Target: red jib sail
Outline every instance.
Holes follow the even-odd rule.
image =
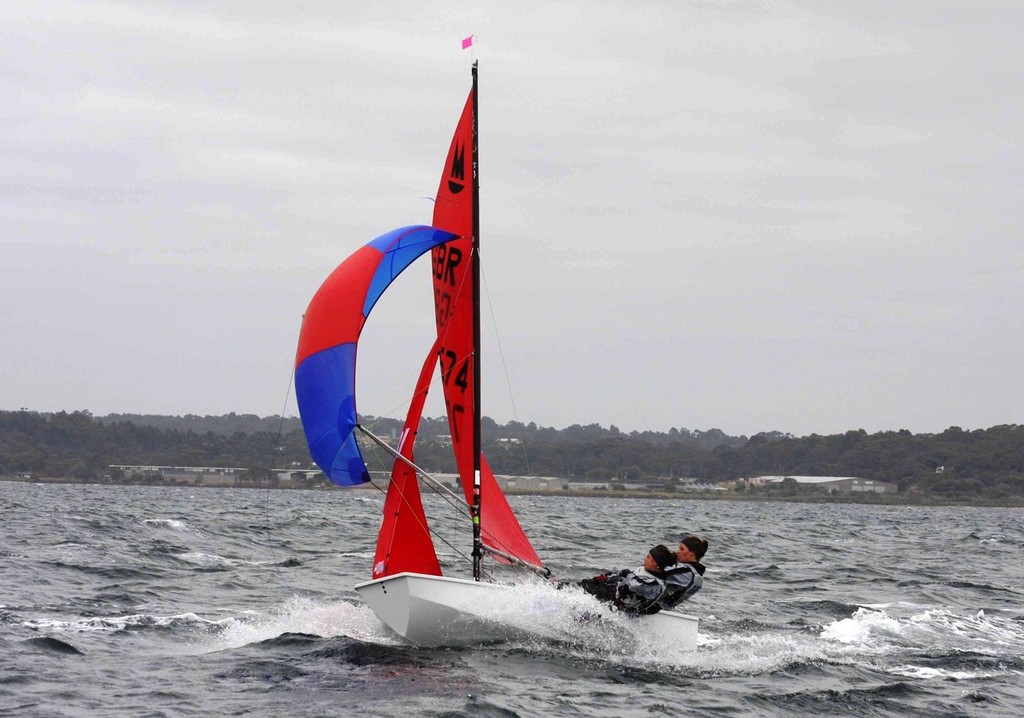
[[[405,462],[395,461],[384,505],[382,524],[379,531],[372,573],[373,579],[404,572],[442,575],[423,509],[416,472]],[[432,347],[421,370],[398,445],[398,452],[411,462],[414,461],[413,449],[433,371],[440,339]]]
[[[433,282],[438,340],[438,354],[446,407],[457,465],[466,499],[472,504],[473,488],[475,434],[478,428],[474,419],[475,404],[479,401],[474,383],[474,290],[471,271],[478,164],[474,149],[474,89],[468,96],[448,153],[435,201],[433,225],[461,237],[432,250]],[[531,564],[540,565],[540,561],[485,461],[481,455],[481,536],[485,545],[510,554]]]

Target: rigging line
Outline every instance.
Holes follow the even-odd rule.
[[[442,381],[445,376],[451,376],[460,367],[468,361],[469,356],[465,356],[455,362],[450,369],[441,372]],[[431,381],[429,385],[419,392],[415,392],[410,399],[410,403],[415,397],[429,393],[430,389],[437,383],[438,379],[436,375]],[[390,416],[374,416],[374,421],[369,424],[368,428],[373,429],[383,419],[390,419]],[[401,405],[392,408],[388,413],[390,414],[396,412]]]
[[[468,273],[461,278],[447,316],[444,321],[437,329],[440,335],[440,339],[437,344],[440,348],[448,335],[452,317],[460,306],[460,299],[468,279]],[[440,350],[435,358],[440,365],[440,375],[443,393],[444,386],[456,370],[467,363],[472,353],[462,357],[455,357],[451,367],[445,372]],[[410,399],[409,404],[418,396],[427,394],[437,381],[436,375],[428,385],[419,392],[415,392]],[[389,418],[389,416],[375,417],[376,421],[372,422],[369,428],[374,428],[382,418]],[[418,432],[422,421],[422,416],[417,424],[413,439]],[[400,407],[396,406],[386,413],[390,415],[396,412]],[[446,419],[451,429],[451,417],[445,416]],[[457,459],[456,458],[456,474],[460,473]],[[479,397],[475,397],[475,401],[479,402]],[[435,307],[435,322],[437,321]],[[382,461],[380,466],[384,466]]]
[[[446,372],[443,369],[443,363],[440,372],[443,385],[456,369],[467,361],[468,361],[468,355],[460,359],[457,358],[451,369]],[[460,306],[459,301],[467,281],[468,274],[462,277],[453,299],[451,306],[454,308]],[[437,329],[440,331],[442,338],[441,344],[443,345],[449,331],[451,315],[456,311],[452,309],[442,325]],[[436,376],[420,393],[414,393],[409,402],[421,393],[425,396],[437,382]],[[402,404],[393,407],[383,416],[376,418],[389,418],[390,415],[398,411]],[[435,309],[435,324],[436,322],[436,307]],[[440,359],[440,353],[437,358]]]
[[[272,539],[272,531],[269,507],[271,490],[268,485],[265,489],[265,499],[264,503],[265,523],[264,527],[267,539],[267,546],[270,551],[273,564],[280,579],[289,592],[294,592],[282,571],[276,556]],[[294,368],[289,373],[289,381],[280,415],[278,428],[274,443],[274,450],[270,468],[271,476],[276,469],[277,457],[279,453],[288,401],[291,394],[294,377]]]
[[[432,491],[438,495],[453,509],[458,513],[462,513],[466,506],[464,500],[460,497],[454,495],[454,500],[444,492],[451,493],[445,488],[443,493],[437,489],[428,480],[427,485]],[[458,549],[429,526],[420,522],[425,529],[464,558],[468,558],[466,555],[461,553]],[[380,459],[379,453],[375,450],[373,454],[378,464],[383,468],[387,465]],[[383,491],[382,488],[374,484],[376,489]],[[403,493],[403,500],[406,500]],[[432,478],[427,475],[427,478]]]
[[[435,491],[443,492],[442,497],[446,494],[454,500],[459,502],[468,509],[463,499],[442,485],[439,481],[367,429],[359,425],[355,425],[358,429],[397,461],[400,461],[414,470],[418,476],[422,476]],[[535,566],[517,557],[512,554],[493,547],[484,546],[484,549],[494,555],[529,568],[545,575],[550,575],[550,571],[542,566]],[[481,531],[494,543],[510,548],[488,531],[481,527]],[[449,505],[455,506],[450,500]]]
[[[397,460],[401,461],[413,470],[417,477],[422,476],[430,487],[436,492],[453,508],[459,511],[466,508],[464,500],[443,486],[436,479],[388,445],[380,438],[361,425],[356,424],[359,430],[387,453]],[[454,546],[434,532],[429,525],[425,524],[416,517],[422,528],[435,535],[444,543],[462,555]],[[379,455],[375,452],[374,454],[379,464],[384,466],[384,462],[380,461]],[[403,493],[402,499],[407,502]]]
[[[520,424],[511,385],[510,377],[494,311],[494,305],[491,298],[483,267],[482,255],[479,247],[474,247],[472,253],[480,257],[481,284],[485,293],[497,344],[499,356],[501,360],[506,382],[516,421]],[[447,378],[455,374],[457,369],[468,361],[471,354],[458,359],[453,364],[446,372],[442,361],[441,374],[446,383]],[[511,547],[481,525],[481,531],[492,544],[511,551]],[[526,473],[530,473],[530,463],[526,445],[525,428],[521,428],[521,444]],[[452,304],[454,308],[453,313],[461,306],[459,299],[469,277],[468,273],[463,276]],[[451,323],[450,315],[443,325],[443,336],[446,336]],[[530,570],[534,570],[531,564],[523,562]],[[479,403],[482,398],[477,395],[474,400]],[[512,558],[513,563],[521,559]]]
[[[526,473],[530,474],[530,463],[527,448],[525,430],[519,417],[506,360],[494,311],[494,306],[489,291],[489,285],[481,261],[481,276],[493,327],[499,356],[505,377],[514,419],[520,425],[521,443],[525,465]]]
[[[356,428],[369,438],[387,453],[393,457],[396,461],[400,461],[420,475],[429,483],[441,489],[454,499],[462,501],[455,493],[444,487],[435,478],[418,466],[411,460],[389,445],[362,425],[356,424]]]
[[[485,545],[484,550],[492,557],[501,557],[508,561],[509,568],[517,573],[521,572],[524,568],[546,577],[550,577],[550,570],[545,567],[535,567],[510,554]],[[459,557],[466,562],[471,562],[471,556],[465,553],[436,530],[422,520],[413,511],[416,522],[438,541],[446,546]],[[451,507],[461,514],[466,507],[464,501],[461,506],[452,501],[440,488],[427,481],[427,488],[443,499]],[[411,510],[411,505],[403,492],[399,491],[399,495],[405,506]],[[386,497],[387,493],[384,488],[371,481],[372,486]],[[494,537],[489,532],[484,532],[496,543],[502,543]],[[373,452],[379,464],[383,466],[378,454]],[[493,579],[493,568],[490,575]]]
[[[364,426],[356,425],[360,432],[397,461],[401,461],[414,471],[417,476],[422,476],[429,488],[442,498],[452,508],[471,517],[468,504],[465,499],[447,488],[431,475],[385,442]],[[542,566],[536,566],[519,558],[512,553],[512,547],[485,527],[481,525],[481,532],[492,545],[482,547],[487,551],[508,561],[513,565],[518,565],[545,576],[550,576],[550,570]],[[417,521],[426,531],[435,536],[465,558],[463,554],[417,517]],[[374,457],[382,468],[387,465],[381,459],[375,450]],[[402,498],[406,501],[403,493]]]
[[[463,498],[458,496],[449,490],[428,474],[417,469],[410,463],[411,467],[416,471],[418,476],[422,475],[428,488],[459,514],[468,515],[468,505]],[[414,517],[419,525],[442,543],[451,548],[454,552],[467,561],[471,560],[469,556],[461,551],[454,545],[428,524],[421,520],[414,512]],[[517,569],[523,566],[535,571],[533,567],[510,553],[491,546],[484,546],[484,550],[493,556],[499,556],[509,561],[511,566]],[[506,544],[485,528],[481,528],[483,532],[492,543],[511,550]],[[374,451],[374,457],[379,465],[383,468],[387,465],[381,460],[378,452]],[[404,493],[398,493],[406,507],[412,509]],[[386,494],[384,489],[371,481],[371,485],[379,491]],[[546,573],[550,573],[547,569],[543,569]]]
[[[445,493],[443,493],[430,482],[436,482],[436,479],[435,479],[421,469],[420,469],[403,457],[403,462],[410,466],[418,475],[421,474],[428,480],[427,483],[429,487],[437,493],[453,508],[461,512],[461,509],[466,508],[463,499],[455,495],[446,488],[441,487]],[[374,456],[378,463],[382,468],[387,466],[384,462],[380,460],[379,454],[375,451]],[[394,457],[393,449],[391,447],[384,445],[388,453]],[[371,438],[373,438],[374,442],[379,444],[382,440],[371,434]],[[363,432],[369,432],[365,428],[360,425],[356,425]],[[423,527],[428,531],[433,533],[429,526],[424,525]],[[449,494],[453,498],[450,498],[445,494]]]
[[[393,414],[397,413],[404,404],[398,404],[389,409],[385,410],[384,414],[373,417],[374,421],[370,422],[369,427],[373,429],[384,419],[393,419]],[[420,395],[427,395],[437,380],[435,376],[428,385],[418,392],[414,392],[410,398],[408,404],[411,404],[414,399]],[[357,416],[357,421],[365,417]],[[419,426],[416,428],[418,433]]]
[[[415,517],[418,523],[429,533],[442,543],[447,546],[460,557],[466,561],[471,561],[470,557],[461,551],[428,525],[423,523],[418,517]],[[371,485],[386,497],[386,491],[382,487],[371,481]],[[404,493],[399,493],[404,503],[408,506],[409,505]]]
[[[436,531],[428,524],[423,522],[413,511],[414,517],[419,525],[435,538],[449,548],[465,561],[471,561],[470,557],[461,551],[449,541]],[[386,500],[387,492],[381,486],[371,481],[371,485],[385,496]],[[400,497],[405,505],[411,508],[404,493],[399,492]],[[384,466],[385,464],[380,459],[379,455],[375,450],[374,455],[379,465]],[[447,500],[447,498],[441,495],[452,508],[459,509],[456,505]],[[428,483],[428,485],[432,490],[436,491],[436,489]]]
[[[468,504],[464,499],[445,487],[431,475],[373,433],[368,429],[357,423],[356,427],[366,436],[397,461],[400,461],[413,470],[418,476],[422,476],[428,485],[454,508],[459,509],[465,509],[472,518]],[[484,546],[485,550],[512,562],[517,562],[534,570],[551,573],[543,567],[537,567],[513,555],[510,546],[481,525],[481,532],[488,538],[490,542],[505,549],[503,552],[500,548]],[[378,457],[378,463],[383,464]],[[423,527],[432,532],[429,527]]]

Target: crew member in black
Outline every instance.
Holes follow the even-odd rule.
[[[652,548],[645,558],[643,566],[633,570],[606,573],[581,581],[580,586],[587,592],[602,600],[612,603],[620,610],[631,614],[640,615],[655,613],[662,608],[661,602],[666,592],[666,570],[676,565],[678,557],[664,545],[657,545]]]

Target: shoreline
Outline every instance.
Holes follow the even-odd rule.
[[[918,507],[916,506],[943,507],[1024,508],[1024,501],[1002,501],[980,498],[959,498],[940,496],[885,494],[865,494],[772,496],[763,494],[720,492],[649,492],[606,490],[566,490],[512,489],[504,492],[506,496],[524,496],[623,499],[655,499],[659,500],[688,499],[706,501],[730,501],[756,503],[797,503]],[[170,482],[103,482],[55,477],[41,477],[33,479],[11,476],[0,476],[0,482],[11,483],[79,485],[110,487],[117,486],[135,486],[202,489],[243,489],[309,491],[367,491],[378,487],[372,484],[346,489],[328,483],[311,486],[273,485],[266,483],[204,482],[200,483]]]

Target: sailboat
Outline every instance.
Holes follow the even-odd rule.
[[[370,578],[353,588],[383,623],[407,641],[420,646],[471,644],[507,639],[522,634],[531,621],[505,621],[496,607],[507,606],[516,589],[512,583],[491,581],[484,571],[484,561],[549,576],[503,493],[481,450],[479,149],[478,144],[478,66],[473,63],[471,88],[450,145],[435,202],[431,225],[407,226],[385,233],[358,250],[334,270],[313,297],[303,319],[295,365],[295,384],[300,414],[311,455],[332,482],[342,486],[357,486],[371,480],[356,435],[386,451],[393,461]],[[355,405],[356,357],[359,335],[376,301],[405,268],[430,251],[437,336],[424,359],[400,437],[394,447],[359,422]],[[421,480],[441,490],[447,490],[414,462],[414,447],[424,405],[435,371],[439,371],[462,493],[449,497],[461,502],[471,530],[471,578],[443,575],[420,493]],[[666,611],[634,619],[675,648],[697,645],[697,618]]]

